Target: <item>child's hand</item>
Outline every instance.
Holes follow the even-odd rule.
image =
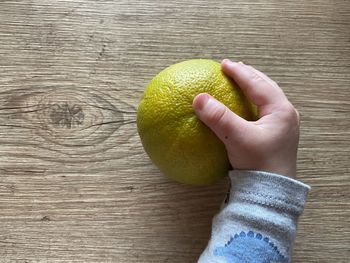
[[[249,170],[258,170],[276,173],[294,178],[296,174],[296,164],[297,150],[299,138],[299,114],[288,100],[280,87],[266,75],[250,66],[239,63],[232,62],[226,59],[222,63],[222,70],[237,83],[244,93],[253,103],[257,105],[259,113],[259,120],[252,122],[243,119],[231,111],[225,106],[207,94],[200,94],[196,96],[193,102],[193,108],[200,119],[210,128],[215,132],[218,137],[222,140],[226,147],[229,159],[234,169]]]

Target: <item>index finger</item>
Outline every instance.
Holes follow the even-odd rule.
[[[243,92],[254,104],[258,106],[259,112],[262,116],[269,114],[275,106],[281,106],[287,104],[288,100],[285,95],[281,88],[265,75],[259,71],[255,69],[245,65],[241,62],[237,63],[229,60],[224,60],[222,63],[222,67],[223,71],[235,81],[239,86]]]

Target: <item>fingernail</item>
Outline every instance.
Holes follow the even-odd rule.
[[[229,60],[230,59],[227,59],[223,60],[222,64],[225,64],[226,66],[231,68],[237,65],[239,63]]]
[[[196,111],[202,111],[210,99],[210,97],[209,95],[205,93],[202,93],[200,94],[195,97],[193,106]]]
[[[231,61],[228,59],[223,59],[221,62],[221,64],[226,64],[227,63]]]

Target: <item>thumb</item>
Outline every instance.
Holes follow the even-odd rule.
[[[238,115],[234,113],[223,104],[215,99],[211,96],[205,93],[201,93],[194,98],[192,106],[198,118],[212,130],[226,146],[230,146],[230,142],[235,141],[241,137],[242,137],[242,134],[247,127],[249,123]]]

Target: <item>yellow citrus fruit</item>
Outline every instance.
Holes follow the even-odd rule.
[[[220,101],[231,109],[235,113],[248,120],[253,120],[257,118],[255,108],[229,78],[222,72],[220,64],[212,60],[196,59],[182,62],[171,66],[163,70],[151,80],[145,91],[138,107],[137,120],[138,131],[144,148],[151,159],[164,174],[177,181],[190,184],[209,184],[225,176],[228,172],[230,166],[224,145],[211,130],[198,119],[192,107],[193,98],[200,93],[207,93]]]

